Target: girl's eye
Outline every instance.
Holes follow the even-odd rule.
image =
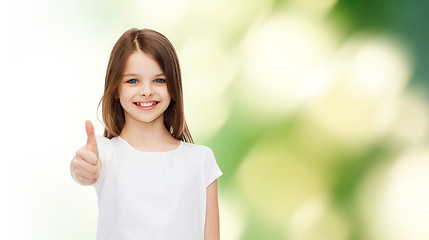
[[[165,80],[161,78],[159,78],[154,81],[157,83],[165,83]]]
[[[129,83],[134,84],[138,82],[136,79],[131,79],[126,82]]]

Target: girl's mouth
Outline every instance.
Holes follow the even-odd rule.
[[[155,105],[159,103],[159,101],[153,101],[149,102],[134,102],[135,105],[142,107],[150,107]]]
[[[151,110],[155,108],[159,102],[160,101],[151,101],[147,102],[134,102],[135,106],[141,110]]]

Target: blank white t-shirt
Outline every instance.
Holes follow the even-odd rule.
[[[111,139],[96,135],[99,156],[102,162],[102,167],[99,178],[93,186],[97,192],[99,211],[98,217],[97,240],[130,240],[134,239],[163,240],[203,240],[204,232],[206,208],[206,188],[216,179],[222,175],[211,149],[207,147],[181,141],[180,146],[175,150],[164,152],[145,152],[135,149],[119,136]]]

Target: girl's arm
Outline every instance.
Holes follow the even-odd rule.
[[[204,235],[204,240],[220,240],[219,219],[218,196],[218,187],[217,180],[215,180],[207,187],[206,196],[206,215]]]

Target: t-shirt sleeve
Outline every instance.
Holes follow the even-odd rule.
[[[214,155],[212,150],[209,148],[207,148],[207,150],[205,160],[205,182],[207,188],[212,182],[218,178],[223,174],[219,167],[217,163]]]

